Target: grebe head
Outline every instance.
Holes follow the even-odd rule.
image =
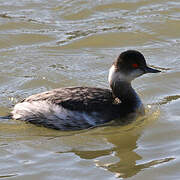
[[[114,81],[119,81],[117,80],[128,82],[130,83],[131,81],[140,76],[147,73],[157,73],[161,71],[154,69],[147,66],[144,56],[139,52],[135,50],[128,50],[126,51],[121,53],[110,69],[109,73],[108,80],[110,84]]]

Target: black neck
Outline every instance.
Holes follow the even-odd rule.
[[[115,81],[110,83],[110,85],[112,89],[112,91],[115,97],[119,98],[123,104],[128,104],[128,107],[136,107],[141,104],[142,104],[140,99],[139,97],[133,88],[132,89],[131,83],[125,81],[117,80]]]

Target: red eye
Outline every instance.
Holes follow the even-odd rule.
[[[138,64],[132,64],[133,67],[136,68],[138,67]]]

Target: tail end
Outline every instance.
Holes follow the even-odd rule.
[[[12,115],[8,115],[6,116],[0,116],[0,119],[4,120],[8,120],[12,119]]]

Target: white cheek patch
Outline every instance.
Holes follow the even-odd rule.
[[[115,72],[116,74],[115,70],[115,66],[113,64],[109,71],[108,80],[109,83],[112,82],[115,77]]]
[[[115,66],[113,64],[109,71],[108,82],[110,83],[118,80],[127,81],[129,82],[129,76],[127,76],[120,72],[118,72],[115,70]]]
[[[108,81],[109,83],[119,80],[123,81],[130,82],[137,77],[141,76],[143,73],[144,72],[139,69],[137,69],[131,72],[127,75],[124,74],[120,72],[118,72],[115,70],[115,66],[114,65],[110,68],[109,72]]]
[[[144,72],[140,69],[137,69],[133,71],[128,75],[129,79],[133,80],[134,79],[142,75],[143,75]]]

